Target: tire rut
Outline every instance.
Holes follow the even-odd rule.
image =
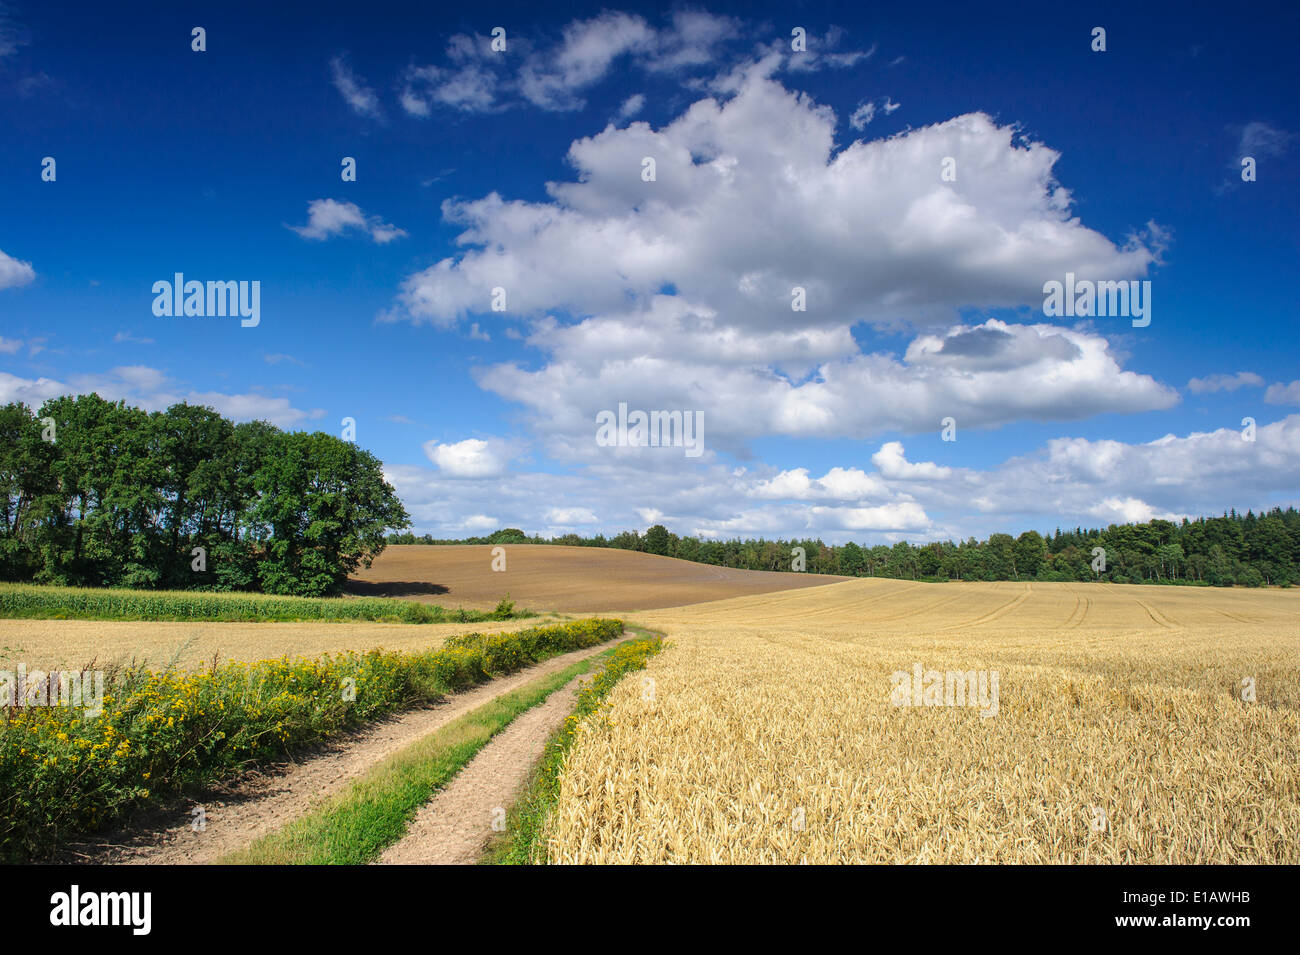
[[[973,620],[947,627],[940,628],[940,632],[963,629],[992,622],[1005,616],[1010,613],[1027,600],[1032,595],[1032,591],[1027,588],[1024,592],[992,611]]]

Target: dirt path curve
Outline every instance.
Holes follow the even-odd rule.
[[[516,718],[508,727],[492,739],[447,785],[422,807],[403,838],[383,852],[378,864],[474,864],[491,838],[493,818],[504,820],[504,813],[527,780],[551,733],[560,726],[572,709],[579,687],[592,676],[588,674],[577,678],[551,694],[545,702]]]
[[[349,733],[294,761],[251,772],[193,797],[149,811],[126,829],[67,846],[54,861],[68,863],[125,864],[199,864],[213,862],[305,814],[386,757],[466,713],[537,678],[554,672],[639,635],[629,631],[624,637],[591,648],[570,652],[456,695],[430,707],[405,712]],[[202,831],[194,831],[192,809],[202,807],[205,825]],[[556,691],[544,706],[564,691]]]

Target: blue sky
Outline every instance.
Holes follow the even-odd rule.
[[[540,533],[615,531],[661,520],[678,533],[792,535],[876,542],[1189,515],[1295,503],[1300,447],[1294,311],[1300,234],[1294,8],[1259,6],[1233,17],[1210,5],[1088,5],[1065,13],[1012,5],[995,14],[955,4],[889,12],[856,4],[630,5],[319,5],[301,13],[248,4],[63,9],[5,1],[0,17],[0,402],[91,390],[153,408],[181,399],[207,403],[232,416],[339,433],[342,417],[356,418],[357,440],[380,456],[422,531],[453,537],[509,525]],[[1101,280],[1151,282],[1151,325],[1114,316],[1046,317],[1041,286],[1069,270]],[[705,450],[601,447],[595,440],[595,414],[619,405],[702,414]],[[191,279],[259,281],[261,321],[154,315],[152,285],[179,272]],[[790,310],[792,285],[808,288],[807,310]],[[342,157],[356,158],[356,182],[341,181]],[[508,294],[504,313],[488,307],[494,287]],[[941,418],[956,420],[956,441],[941,440]],[[190,49],[194,26],[206,29],[206,51]],[[1256,181],[1240,179],[1245,155],[1256,159]],[[656,181],[642,180],[643,157],[656,158]],[[506,50],[489,47],[495,26],[505,28]],[[1091,50],[1096,26],[1106,29],[1106,51]],[[45,156],[57,162],[53,183],[40,177]],[[793,28],[806,31],[806,51],[792,50]]]

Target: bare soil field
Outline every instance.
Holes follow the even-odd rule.
[[[282,623],[106,621],[0,619],[0,669],[11,668],[22,662],[30,669],[78,668],[136,661],[157,668],[172,664],[187,671],[212,662],[214,654],[221,660],[254,661],[285,656],[311,658],[342,651],[363,652],[374,648],[410,652],[437,648],[450,636],[471,632],[492,633],[554,623],[556,617],[549,615],[531,618],[473,623],[413,624],[362,622],[296,622]]]
[[[491,545],[390,545],[370,569],[359,572],[350,582],[350,592],[365,596],[390,596],[470,609],[491,609],[506,592],[519,607],[575,613],[604,613],[673,607],[733,597],[815,587],[848,579],[839,576],[736,570],[624,550],[550,545],[505,545],[506,571],[493,571]]]
[[[636,614],[633,621],[667,632],[668,646],[646,669],[654,694],[638,678],[615,687],[606,719],[593,724],[569,755],[547,838],[551,862],[902,863],[1298,863],[1300,852],[1300,591],[1022,583],[926,585],[884,580],[856,580],[834,585]],[[907,682],[920,669],[925,693]],[[962,674],[985,680],[979,691]],[[969,699],[950,691],[970,686]]]

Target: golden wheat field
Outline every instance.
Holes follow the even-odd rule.
[[[635,621],[667,632],[670,644],[643,672],[615,688],[606,718],[586,725],[564,769],[560,800],[547,834],[551,862],[718,863],[1296,863],[1300,857],[1300,592],[1026,583],[928,585],[884,580],[855,580],[828,586],[637,614]],[[974,706],[929,677],[952,670],[954,691],[969,687]],[[894,674],[912,676],[919,666],[923,688],[915,693]]]

